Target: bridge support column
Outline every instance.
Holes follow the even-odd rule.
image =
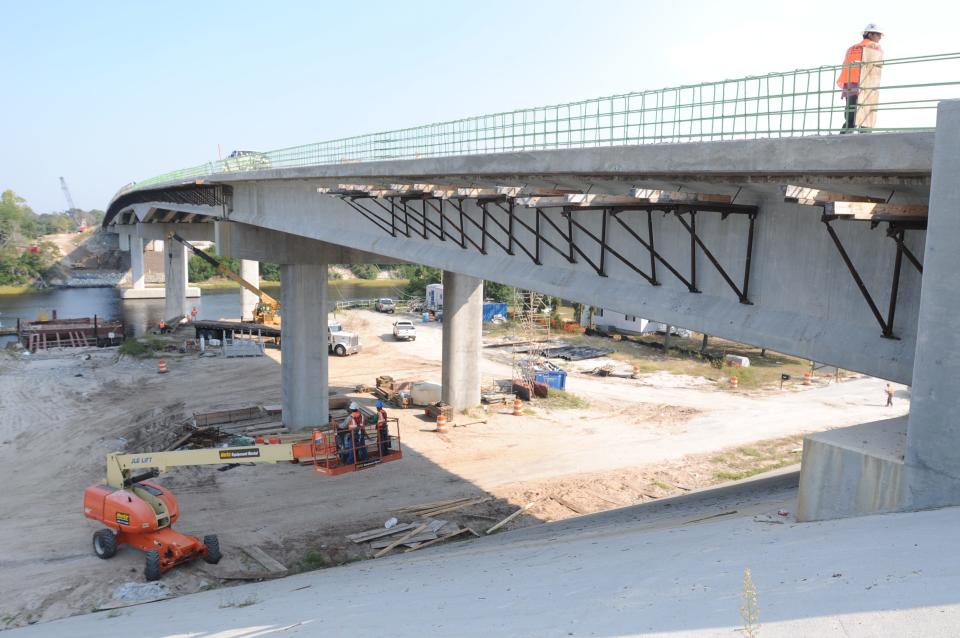
[[[254,309],[258,302],[257,296],[252,292],[245,288],[241,288],[241,299],[240,316],[242,321],[252,321]],[[259,262],[251,260],[243,259],[240,263],[240,277],[257,287],[260,285],[259,278]]]
[[[139,237],[129,237],[129,246],[131,261],[131,288],[135,290],[141,290],[145,288],[144,240]]]
[[[957,274],[960,270],[960,186],[957,180],[960,170],[960,100],[949,100],[939,104],[934,146],[928,224],[924,254],[924,262],[905,457],[905,478],[902,498],[905,508],[925,508],[960,504],[960,376],[960,306],[960,297],[957,293]]]
[[[165,302],[163,318],[170,319],[181,315],[185,316],[189,315],[189,303],[187,299],[187,256],[185,248],[181,243],[174,241],[165,241],[164,247]]]
[[[328,264],[292,264],[281,266],[282,339],[281,343],[282,365],[282,422],[293,431],[309,429],[328,422],[329,408],[328,371],[327,320],[326,304]]]
[[[442,400],[460,411],[480,404],[480,367],[479,362],[482,324],[483,280],[462,274],[444,271],[443,278],[444,303],[442,337]]]

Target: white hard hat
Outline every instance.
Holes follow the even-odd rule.
[[[351,402],[349,406],[349,410],[351,410],[351,411],[359,409],[359,407],[357,403],[355,402]]]
[[[863,28],[863,33],[878,33],[881,35],[885,35],[881,29],[877,24],[873,23],[868,23],[864,29]]]

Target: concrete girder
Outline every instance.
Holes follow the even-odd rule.
[[[407,263],[402,260],[326,242],[322,242],[297,235],[232,221],[215,222],[215,242],[218,254],[235,258],[286,264],[320,264],[391,263]]]

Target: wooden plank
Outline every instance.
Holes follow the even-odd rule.
[[[347,535],[346,538],[356,543],[366,542],[373,539],[391,535],[401,532],[410,530],[417,525],[413,523],[408,523],[404,524],[399,524],[389,529],[383,528],[379,528],[362,532]]]
[[[517,517],[530,509],[540,501],[533,501],[514,512],[488,529],[484,532],[488,535],[505,525]]]
[[[928,214],[928,206],[913,204],[880,204],[856,202],[832,202],[824,204],[824,215],[830,215],[851,217],[855,219],[864,219],[868,220],[877,215],[897,216],[919,218],[926,218]]]
[[[452,533],[438,538],[437,539],[425,542],[404,551],[406,553],[419,550],[429,546],[472,531],[468,528],[462,528]]]
[[[417,543],[429,541],[433,540],[439,537],[438,533],[426,531],[408,539],[401,544],[405,546],[411,546]],[[376,550],[382,549],[394,543],[394,539],[380,539],[370,543],[370,548]]]
[[[643,203],[688,203],[695,202],[725,204],[729,204],[733,202],[733,198],[729,195],[674,191],[668,191],[653,189],[635,188],[631,190],[631,196]]]
[[[406,534],[378,552],[374,554],[374,558],[378,558],[388,553],[399,545],[416,536],[423,532],[427,528],[427,524],[423,524]]]
[[[848,202],[885,203],[886,199],[877,197],[854,195],[811,188],[795,185],[781,185],[781,191],[784,196],[784,201],[788,203],[795,203],[807,205],[822,205],[831,202]]]
[[[263,549],[258,546],[241,547],[241,549],[248,555],[266,568],[269,572],[284,572],[288,571],[284,565],[266,553]]]

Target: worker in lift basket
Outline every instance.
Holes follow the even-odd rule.
[[[366,436],[363,420],[363,416],[358,405],[354,400],[349,406],[349,413],[342,423],[340,428],[344,433],[343,439],[344,443],[341,453],[341,458],[344,463],[352,462],[354,455],[354,450],[356,450],[356,461],[367,461]]]
[[[377,415],[377,433],[379,442],[381,457],[388,455],[390,452],[391,445],[389,436],[389,432],[387,420],[387,414],[384,408],[384,404],[382,400],[376,401]]]
[[[863,40],[848,49],[837,80],[837,85],[842,91],[841,95],[846,99],[845,118],[842,134],[857,130],[868,130],[875,127],[883,58],[883,52],[879,43],[884,34],[876,24],[870,23],[863,30]]]

